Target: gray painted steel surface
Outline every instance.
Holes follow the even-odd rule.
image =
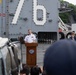
[[[33,16],[36,16],[32,13],[35,11],[34,8],[34,4],[36,4],[34,1],[35,0],[25,0],[22,7],[17,23],[18,24],[13,25],[12,22],[13,18],[17,8],[18,4],[20,0],[3,0],[2,4],[1,2],[0,5],[0,13],[5,13],[6,15],[5,17],[1,16],[0,17],[0,36],[2,36],[12,38],[17,38],[21,35],[27,34],[27,30],[30,28],[34,31],[32,32],[36,32],[37,33],[41,31],[46,32],[58,32],[58,16],[59,12],[58,10],[59,4],[58,0],[36,0],[37,2],[37,7],[38,5],[41,6],[40,5],[44,7],[46,11],[46,23],[45,21],[44,25],[37,25],[33,20]],[[37,17],[38,21],[42,21],[41,20],[43,21],[43,16],[44,12],[43,14],[43,9],[41,10],[40,8],[36,11],[37,13]],[[9,17],[8,15],[9,13]]]

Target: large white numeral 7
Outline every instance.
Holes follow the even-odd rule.
[[[33,19],[37,26],[38,25],[44,25],[44,24],[46,21],[46,11],[45,7],[41,5],[37,5],[37,0],[33,0],[33,4],[34,2],[33,7]],[[40,21],[37,20],[37,10],[42,10],[43,12],[43,19]]]
[[[20,13],[22,7],[24,2],[24,0],[20,0],[20,1],[17,8],[15,15],[13,19],[12,24],[16,24]]]

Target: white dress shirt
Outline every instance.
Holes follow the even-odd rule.
[[[36,39],[35,35],[33,34],[29,34],[31,35],[27,35],[24,40],[25,42],[30,43],[34,42]]]

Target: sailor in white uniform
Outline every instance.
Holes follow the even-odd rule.
[[[33,34],[31,29],[29,29],[28,32],[29,34],[25,37],[24,41],[26,42],[24,43],[32,43],[36,42],[36,36]]]

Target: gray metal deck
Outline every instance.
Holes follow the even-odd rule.
[[[46,49],[52,44],[38,44],[38,47],[37,47],[37,65],[39,65],[39,66],[43,66],[44,53],[45,54]],[[22,45],[22,62],[23,64],[26,64],[26,48],[24,44]],[[18,53],[21,54],[21,51]],[[21,56],[19,55],[19,56]],[[21,57],[20,58],[21,58]]]

